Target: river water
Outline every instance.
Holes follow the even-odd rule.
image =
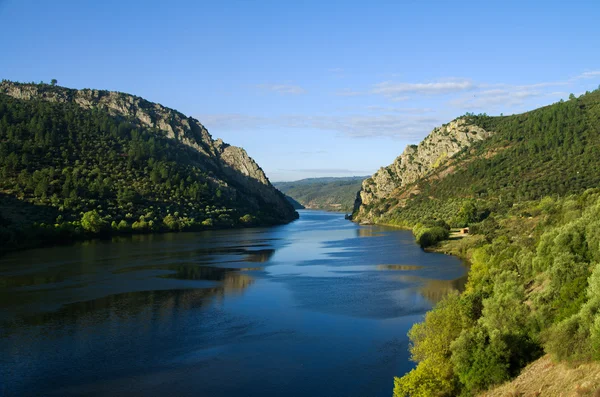
[[[123,396],[139,395],[150,396],[391,396],[394,376],[406,373],[414,364],[409,361],[407,332],[441,296],[464,285],[466,270],[458,258],[423,252],[414,242],[411,232],[375,226],[360,226],[345,220],[342,214],[302,210],[300,219],[288,225],[269,228],[137,236],[18,252],[0,257],[0,396],[68,396],[72,395]]]

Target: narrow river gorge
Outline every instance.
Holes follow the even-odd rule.
[[[408,231],[376,226],[360,226],[345,220],[343,214],[300,210],[300,219],[285,226],[207,232],[133,236],[11,253],[0,258],[0,352],[0,396],[47,395],[54,396],[83,395],[303,396],[308,395],[389,396],[393,391],[393,376],[403,374],[415,365],[409,361],[407,330],[448,291],[462,288],[466,279],[466,269],[458,258],[421,251]]]

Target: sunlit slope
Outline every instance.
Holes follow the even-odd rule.
[[[600,184],[600,128],[600,90],[585,95],[518,115],[498,117],[468,115],[463,117],[465,123],[489,132],[489,136],[465,147],[452,157],[444,158],[416,181],[406,185],[399,183],[389,188],[390,193],[381,198],[375,196],[372,202],[366,204],[359,201],[355,209],[355,219],[398,224],[411,226],[425,216],[437,217],[451,222],[464,203],[472,199],[480,207],[509,207],[516,202],[535,199],[550,195],[563,195],[577,193]],[[363,183],[363,193],[374,183],[371,177]],[[405,175],[392,175],[392,180],[401,180]]]

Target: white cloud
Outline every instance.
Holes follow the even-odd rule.
[[[587,71],[577,76],[576,79],[586,79],[600,77],[600,71]]]
[[[465,110],[482,110],[487,111],[496,110],[501,106],[505,111],[509,108],[522,108],[528,103],[533,107],[538,105],[532,105],[527,101],[534,98],[553,98],[550,100],[557,100],[568,95],[564,92],[553,91],[549,92],[534,88],[540,87],[539,83],[525,86],[510,86],[504,85],[508,88],[498,88],[474,92],[473,94],[465,95],[449,101],[449,105]],[[544,87],[552,86],[549,84]]]
[[[305,89],[297,85],[281,84],[260,84],[255,86],[262,90],[273,92],[284,95],[297,95],[306,93]]]
[[[298,129],[312,129],[336,132],[343,135],[354,138],[385,137],[415,141],[423,137],[436,126],[444,121],[436,118],[417,116],[399,113],[397,114],[355,115],[329,116],[287,115],[276,117],[267,117],[237,114],[216,114],[199,116],[199,120],[214,134],[218,135],[218,130],[244,130],[268,127]]]
[[[249,129],[259,128],[267,123],[268,119],[260,116],[256,116],[234,113],[228,114],[207,114],[199,116],[198,120],[209,129],[222,129],[226,130],[239,129]]]
[[[421,114],[430,113],[434,111],[432,108],[412,108],[400,107],[378,106],[367,106],[367,110],[374,112],[391,113],[416,114]]]
[[[315,174],[339,174],[358,175],[362,176],[371,174],[371,171],[361,170],[356,170],[341,168],[305,168],[303,169],[278,169],[278,171],[293,172]]]
[[[423,83],[402,83],[384,82],[376,84],[370,93],[382,95],[389,98],[404,98],[400,95],[409,93],[425,95],[436,95],[460,92],[474,89],[477,86],[469,80],[464,80],[453,80]]]

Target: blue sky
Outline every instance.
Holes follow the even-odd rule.
[[[245,148],[273,181],[329,176],[367,175],[392,162],[408,144],[418,143],[433,128],[465,113],[511,114],[525,111],[597,88],[600,83],[600,32],[598,28],[600,2],[596,1],[313,1],[184,1],[0,0],[0,78],[21,81],[48,81],[53,78],[66,87],[108,89],[136,94],[200,119],[214,137]]]

